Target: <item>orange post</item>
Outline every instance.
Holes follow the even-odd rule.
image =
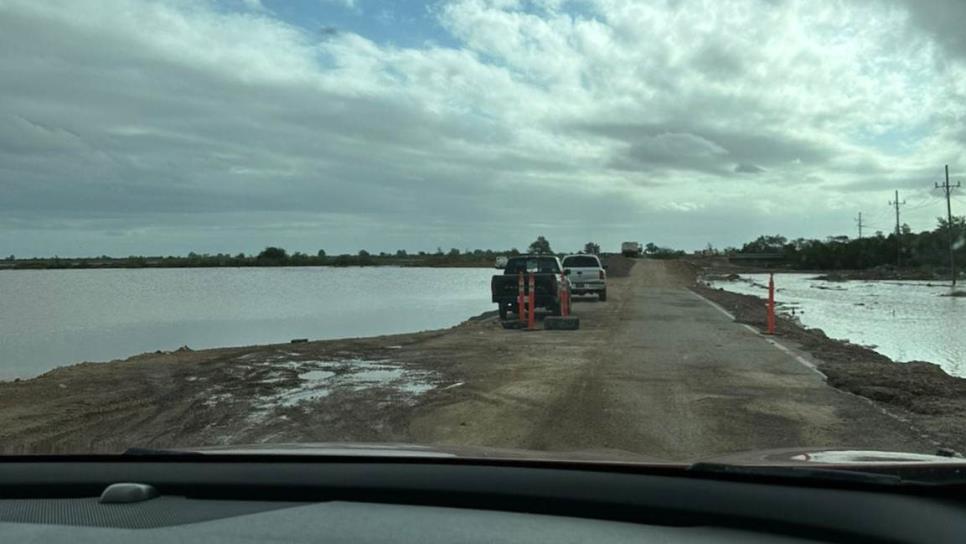
[[[566,284],[566,276],[561,272],[560,294],[561,314],[563,317],[569,316],[569,290],[565,288]]]
[[[518,318],[520,321],[524,321],[525,307],[525,290],[524,275],[522,271],[518,274]]]
[[[774,273],[770,274],[768,290],[769,290],[769,294],[767,306],[767,334],[774,335],[776,329],[775,306],[775,298]]]
[[[533,273],[530,273],[529,278],[529,290],[528,321],[528,330],[535,330],[535,277]]]

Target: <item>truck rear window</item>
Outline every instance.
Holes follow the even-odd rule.
[[[563,260],[563,266],[566,268],[597,268],[600,266],[598,261],[595,257],[587,256],[575,256],[571,257],[568,257]]]
[[[520,272],[551,273],[560,273],[556,258],[516,258],[509,261],[504,273],[512,274],[516,274]]]

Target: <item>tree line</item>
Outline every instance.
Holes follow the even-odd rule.
[[[271,246],[254,255],[221,253],[213,254],[192,252],[185,256],[144,256],[114,257],[103,255],[99,257],[75,258],[53,257],[49,258],[17,259],[13,254],[0,262],[0,267],[24,269],[95,268],[168,268],[245,267],[318,266],[373,266],[384,265],[407,266],[491,266],[497,255],[509,254],[511,252],[479,249],[473,250],[460,250],[454,247],[447,251],[439,248],[434,252],[420,251],[412,253],[402,250],[375,253],[363,249],[354,254],[328,255],[323,249],[313,254],[296,251],[291,253],[283,247]]]
[[[516,256],[522,254],[516,247],[506,250],[451,248],[445,251],[440,246],[434,251],[422,251],[412,252],[402,249],[391,252],[373,252],[363,249],[353,254],[328,255],[325,250],[318,250],[314,255],[298,251],[291,253],[283,247],[269,246],[256,254],[202,253],[191,252],[186,256],[143,256],[113,257],[106,255],[82,258],[64,258],[60,257],[19,259],[12,255],[0,261],[0,268],[34,269],[91,268],[182,268],[229,267],[331,266],[341,267],[358,266],[394,266],[487,267],[493,266],[497,256]],[[535,254],[556,255],[547,238],[540,234],[526,249],[526,253]],[[685,252],[659,247],[649,242],[647,246],[647,255],[658,258],[671,258],[681,256]],[[580,252],[588,254],[601,255],[601,246],[595,242],[587,242]]]
[[[852,239],[846,236],[833,236],[822,240],[801,238],[790,240],[780,235],[764,235],[751,242],[744,244],[738,253],[753,254],[780,254],[786,264],[794,268],[838,270],[847,269],[859,270],[880,267],[947,269],[949,264],[949,237],[952,236],[954,252],[957,263],[966,264],[966,217],[954,216],[951,227],[945,218],[938,218],[935,229],[914,233],[906,223],[901,226],[898,235],[894,232],[888,235],[878,232],[872,236]]]

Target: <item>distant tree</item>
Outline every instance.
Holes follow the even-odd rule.
[[[660,249],[657,245],[652,242],[648,242],[645,247],[645,252],[649,254],[651,254],[655,253]]]
[[[383,251],[379,253],[379,256],[383,258],[388,257],[389,255],[388,253]]]
[[[515,247],[510,249],[509,254],[511,256],[516,256],[520,255],[520,251],[516,248]]]
[[[288,255],[285,249],[278,247],[267,247],[256,256],[256,261],[266,264],[281,264],[288,260]]]
[[[12,254],[7,257],[8,262],[9,261],[15,261],[16,259],[15,255]]]
[[[317,257],[323,258],[326,257],[326,253],[324,249],[320,249],[317,253]]]
[[[418,256],[423,257],[427,256],[427,253],[424,251],[419,251],[418,254]]]
[[[451,248],[451,249],[448,253],[448,255],[452,257],[456,257],[460,256],[461,252],[458,248]]]
[[[658,247],[655,251],[650,254],[650,258],[667,259],[671,259],[683,256],[685,255],[685,252],[681,250],[676,250],[669,248],[662,247]]]
[[[396,251],[396,256],[399,257],[407,257],[407,251],[403,249],[400,249]]]
[[[444,255],[444,253],[441,247],[439,246],[438,245],[435,255],[440,256]]]
[[[788,240],[784,236],[776,235],[764,235],[751,242],[744,244],[741,250],[742,253],[781,253]]]
[[[584,246],[583,252],[589,254],[598,255],[600,252],[600,247],[597,243],[591,242],[587,242]]]
[[[371,256],[369,252],[363,249],[358,252],[358,256],[360,257],[367,258]]]
[[[544,236],[540,235],[535,241],[531,243],[528,249],[529,253],[534,254],[542,255],[543,254],[551,254],[553,253],[550,245],[548,241]]]

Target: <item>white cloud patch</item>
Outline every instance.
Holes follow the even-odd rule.
[[[351,9],[358,9],[359,5],[358,0],[318,0],[323,4],[333,4],[340,5],[346,8]]]
[[[261,0],[241,0],[244,6],[251,10],[260,11],[264,11],[265,9],[264,5],[262,4]]]
[[[540,230],[559,246],[576,248],[591,238],[613,247],[623,239],[652,239],[666,246],[734,245],[763,231],[820,236],[845,230],[854,211],[878,204],[897,182],[923,194],[950,157],[962,156],[966,94],[962,55],[934,16],[901,2],[829,3],[754,0],[649,2],[598,0],[584,2],[451,0],[431,11],[459,47],[400,47],[346,31],[323,35],[279,21],[258,2],[245,2],[253,9],[227,13],[211,3],[119,0],[0,1],[0,168],[0,254],[252,251],[270,243],[306,250],[525,246]],[[934,213],[926,209],[909,220],[917,229],[930,226]],[[357,10],[357,2],[333,0]]]

